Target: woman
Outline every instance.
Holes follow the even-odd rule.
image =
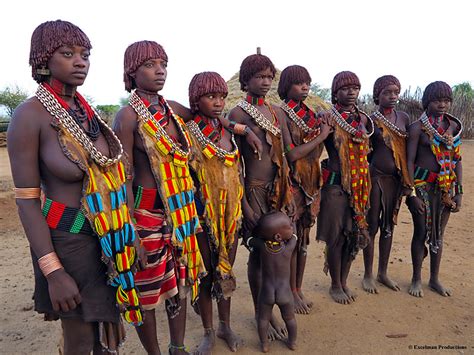
[[[126,204],[125,175],[121,160],[122,148],[118,139],[76,89],[84,83],[89,69],[90,41],[82,30],[69,22],[58,20],[43,23],[34,30],[31,42],[30,63],[34,80],[39,83],[38,91],[15,110],[8,132],[8,146],[19,214],[31,248],[35,277],[34,308],[48,320],[61,319],[63,329],[65,354],[110,351],[116,351],[125,337],[120,319],[119,308],[125,311],[124,318],[136,325],[141,323],[141,313],[134,285],[132,270],[136,261],[134,244],[135,236]],[[41,191],[44,198],[40,201]]]
[[[401,87],[398,79],[391,75],[386,75],[377,79],[374,84],[373,95],[374,101],[378,106],[378,110],[371,115],[374,122],[374,133],[371,138],[372,151],[369,157],[372,186],[370,197],[370,208],[368,214],[370,241],[364,251],[365,276],[362,283],[364,290],[370,293],[378,293],[372,271],[374,252],[374,240],[375,236],[380,226],[379,259],[377,280],[387,287],[395,291],[399,290],[397,283],[390,279],[387,274],[387,270],[392,242],[394,226],[396,222],[402,196],[410,194],[413,184],[409,178],[406,159],[406,143],[409,118],[406,113],[394,109],[399,97]]]

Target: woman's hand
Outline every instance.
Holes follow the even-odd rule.
[[[76,308],[81,302],[81,296],[77,285],[73,278],[62,268],[53,272],[46,277],[48,282],[48,289],[51,301],[54,311],[58,311],[67,312]]]

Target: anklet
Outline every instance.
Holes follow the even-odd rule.
[[[171,351],[174,350],[182,350],[187,352],[187,349],[185,345],[178,346],[171,343],[168,346],[169,353],[171,354]]]

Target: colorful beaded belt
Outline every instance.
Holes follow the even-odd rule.
[[[433,183],[437,181],[438,177],[439,174],[431,171],[427,169],[422,168],[418,166],[416,166],[414,174],[414,179],[417,180],[421,180],[429,183]]]
[[[157,189],[149,188],[143,188],[142,186],[133,187],[133,192],[135,201],[134,204],[134,208],[139,209],[151,210],[158,209],[163,209],[164,207],[159,193]]]
[[[42,210],[43,215],[45,218],[47,223],[50,228],[65,232],[87,234],[92,235],[94,233],[89,222],[82,211],[78,208],[68,207],[65,205],[56,201],[46,198]]]

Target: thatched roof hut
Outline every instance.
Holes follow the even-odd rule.
[[[226,105],[224,111],[227,112],[234,107],[241,99],[245,97],[245,93],[240,89],[239,76],[238,71],[227,83],[229,92],[226,101]],[[273,104],[280,105],[282,101],[280,99],[277,92],[277,89],[281,73],[281,71],[277,69],[271,88],[269,92],[266,96],[267,101]],[[306,106],[307,105],[316,112],[328,109],[330,105],[314,94],[310,93],[308,97],[305,101]]]

